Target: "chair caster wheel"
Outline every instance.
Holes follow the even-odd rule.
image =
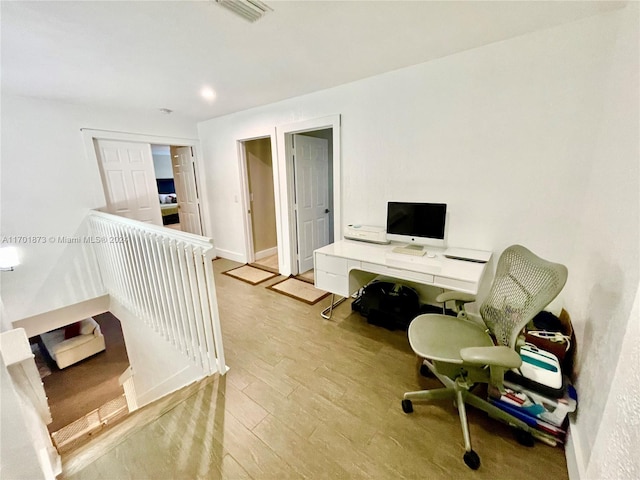
[[[408,414],[413,412],[413,408],[411,400],[404,399],[403,401],[402,399],[402,406],[403,412]]]
[[[480,459],[476,452],[472,450],[465,452],[463,458],[466,465],[473,470],[477,470],[479,468],[480,464]]]
[[[419,372],[421,376],[426,377],[434,377],[433,373],[432,372],[426,365],[422,364],[420,367]]]
[[[524,431],[519,429],[517,429],[515,434],[517,442],[520,444],[527,447],[533,447],[535,442],[534,439],[533,435],[529,432]]]

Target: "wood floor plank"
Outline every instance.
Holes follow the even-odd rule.
[[[254,433],[267,445],[279,455],[299,473],[301,477],[312,478],[347,478],[347,472],[322,449],[308,442],[294,430],[270,415],[254,429]]]
[[[364,452],[363,446],[355,443],[344,435],[338,434],[329,426],[322,424],[321,423],[308,439],[310,443],[324,449],[343,469],[348,472],[349,478],[375,479],[379,478],[381,479],[400,478],[395,471],[386,464],[371,457]]]
[[[250,430],[260,423],[269,414],[266,410],[240,390],[237,389],[232,385],[228,383],[225,392],[225,402],[227,411],[234,415],[240,421]]]
[[[273,416],[281,422],[287,425],[304,438],[308,438],[322,421],[304,409],[300,403],[289,397],[285,396],[267,384],[259,380],[257,380],[242,391],[266,409]]]

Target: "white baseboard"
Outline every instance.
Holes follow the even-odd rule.
[[[585,478],[585,468],[586,470],[585,458],[581,444],[581,438],[579,433],[579,429],[576,424],[574,419],[570,417],[570,422],[567,440],[565,446],[565,454],[568,472],[570,480],[580,480]]]
[[[274,246],[274,247],[260,251],[255,253],[255,259],[258,260],[277,254],[278,252],[277,246]]]
[[[242,263],[247,263],[247,259],[245,255],[239,253],[218,248],[216,248],[216,252],[217,256],[223,258],[231,260]]]

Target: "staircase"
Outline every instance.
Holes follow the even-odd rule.
[[[103,294],[83,302],[13,322],[13,327],[21,327],[2,334],[13,338],[15,332],[22,337],[20,344],[28,344],[27,338],[108,310],[120,320],[131,367],[120,377],[125,397],[96,410],[56,434],[53,439],[60,453],[73,449],[89,437],[119,430],[104,427],[115,421],[117,426],[131,422],[117,422],[122,416],[151,404],[166,404],[166,399],[184,398],[174,392],[184,392],[186,387],[227,372],[222,341],[212,262],[215,252],[212,239],[91,210],[84,222],[90,233],[88,237],[90,261],[98,265],[95,281],[103,287]],[[34,478],[53,478],[59,473],[60,459],[45,427],[50,421],[49,410],[31,352],[23,355],[21,349],[17,361],[2,362],[3,377],[11,387],[13,402],[2,412],[16,419],[14,429],[37,458],[40,467],[29,474]],[[3,342],[3,357],[13,357],[15,341]],[[22,475],[24,463],[16,459],[15,466]],[[38,377],[36,382],[28,379]]]

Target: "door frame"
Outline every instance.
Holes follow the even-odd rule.
[[[246,263],[252,263],[256,261],[252,229],[253,229],[251,216],[249,209],[251,204],[247,162],[246,155],[245,143],[253,140],[270,139],[273,178],[274,200],[276,212],[276,238],[278,245],[278,252],[280,256],[279,246],[280,238],[278,223],[279,212],[278,209],[278,192],[276,178],[277,179],[275,133],[237,140],[238,156],[240,177],[241,193],[240,198],[244,221],[243,226],[245,241],[245,247]]]
[[[282,233],[278,240],[279,266],[282,275],[295,275],[299,274],[296,250],[297,243],[294,204],[294,188],[293,161],[291,143],[292,135],[296,134],[325,129],[332,129],[333,199],[333,208],[334,242],[342,238],[342,214],[341,149],[341,116],[338,114],[284,125],[276,127],[278,176],[279,184],[283,187],[277,189],[278,197],[276,203],[276,208],[280,204],[280,217],[276,210],[278,231]]]
[[[94,166],[99,178],[102,179],[99,169],[99,160],[94,145],[94,140],[111,140],[140,143],[157,144],[163,145],[192,147],[196,169],[196,185],[200,202],[200,215],[201,225],[203,229],[203,236],[211,237],[213,231],[209,221],[210,216],[208,206],[208,202],[203,200],[208,198],[205,182],[201,180],[206,177],[203,168],[203,162],[200,161],[201,156],[200,151],[200,144],[198,139],[192,139],[184,138],[103,130],[95,129],[81,128],[85,149],[85,153],[89,161],[89,164]],[[97,199],[96,204],[106,205],[106,198],[103,184],[101,179],[99,190],[102,194],[101,198]]]

